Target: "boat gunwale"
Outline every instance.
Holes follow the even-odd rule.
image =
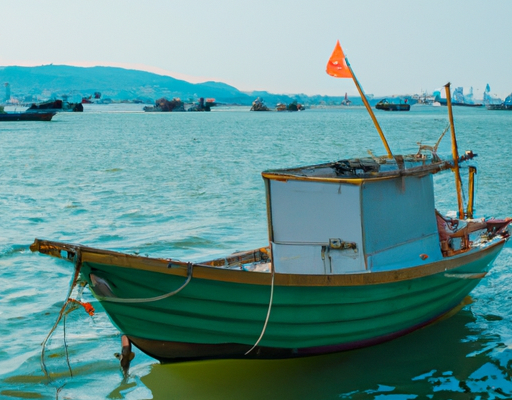
[[[76,254],[80,254],[81,263],[89,263],[120,268],[125,268],[170,275],[187,277],[190,265],[192,269],[192,278],[243,284],[262,285],[272,285],[272,275],[274,275],[274,286],[319,286],[334,287],[385,284],[417,279],[453,270],[480,259],[495,251],[499,251],[508,238],[501,238],[483,248],[479,248],[434,262],[411,267],[382,271],[366,271],[361,273],[330,275],[289,274],[249,271],[216,267],[202,263],[192,263],[169,259],[145,257],[73,244],[36,239],[30,247],[31,251],[49,255],[76,263]],[[67,251],[72,257],[62,257],[61,251]],[[483,278],[484,274],[478,277]]]
[[[394,179],[406,176],[416,176],[420,177],[430,174],[435,174],[442,171],[453,168],[453,164],[449,161],[443,161],[434,163],[423,165],[406,169],[400,169],[389,171],[369,173],[344,177],[333,177],[311,176],[304,174],[300,175],[299,171],[309,169],[313,169],[321,167],[328,167],[334,165],[334,163],[323,164],[314,166],[303,167],[279,170],[271,170],[262,172],[262,177],[266,179],[280,181],[292,180],[303,181],[332,182],[330,183],[346,183],[356,185],[361,185],[366,181],[377,181]],[[419,157],[418,161],[422,161]]]

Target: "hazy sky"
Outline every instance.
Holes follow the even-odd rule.
[[[512,91],[512,53],[510,43],[512,8],[512,0],[477,1],[473,0],[393,1],[361,0],[354,1],[332,0],[218,0],[212,1],[136,0],[88,0],[84,1],[58,0],[23,0],[2,3],[0,65],[23,65],[62,64],[87,66],[96,65],[111,65],[148,70],[195,82],[213,80],[227,83],[241,90],[264,90],[274,93],[295,93],[337,95],[358,93],[351,79],[334,79],[325,73],[326,63],[338,39],[366,93],[378,95],[391,94],[410,94],[437,89],[450,81],[453,86],[474,87],[475,97],[481,97],[486,84],[490,84],[492,92],[504,97]]]

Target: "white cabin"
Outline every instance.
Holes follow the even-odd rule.
[[[436,220],[432,172],[425,172],[425,164],[421,163],[423,173],[406,175],[397,172],[394,177],[379,166],[378,172],[360,173],[356,171],[336,173],[334,164],[297,169],[263,172],[266,183],[270,241],[275,272],[298,274],[345,274],[398,269],[439,261],[442,257]]]

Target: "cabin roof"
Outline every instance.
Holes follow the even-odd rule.
[[[433,156],[419,153],[408,155],[395,155],[392,159],[385,156],[378,157],[372,156],[360,158],[344,159],[333,162],[322,164],[291,168],[265,171],[262,173],[263,177],[270,179],[324,180],[329,181],[345,181],[353,183],[359,183],[363,180],[388,179],[401,176],[423,176],[429,174],[433,174],[453,167],[453,162],[440,159],[437,155]]]

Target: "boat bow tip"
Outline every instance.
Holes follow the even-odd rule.
[[[32,244],[29,247],[32,253],[33,252],[38,252],[40,249],[40,240],[36,238]]]

